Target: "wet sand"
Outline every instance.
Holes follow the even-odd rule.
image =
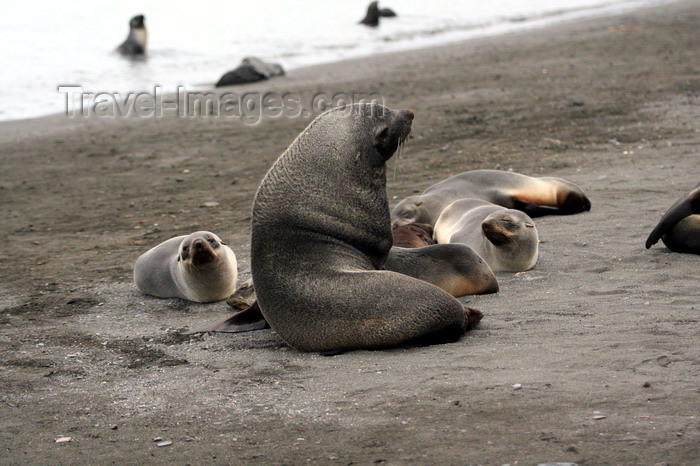
[[[700,460],[699,385],[700,256],[670,253],[661,243],[645,251],[645,238],[668,207],[700,180],[700,10],[693,0],[671,5],[439,47],[300,69],[266,83],[216,91],[298,93],[306,103],[317,93],[380,93],[389,107],[414,109],[417,117],[402,160],[390,162],[388,194],[393,203],[450,175],[479,167],[569,178],[588,192],[594,206],[588,214],[536,219],[542,243],[537,267],[523,274],[499,273],[500,293],[461,299],[486,313],[479,327],[454,344],[376,352],[358,351],[331,357],[299,352],[286,346],[271,329],[236,335],[182,335],[229,312],[224,303],[203,305],[140,296],[131,282],[131,265],[142,252],[168,238],[204,228],[218,233],[237,253],[241,281],[249,277],[250,211],[253,195],[267,168],[311,120],[303,118],[267,118],[252,126],[233,118],[46,118],[0,124],[2,221],[0,340],[0,444],[6,464],[81,463],[316,464],[533,464],[556,461],[584,464],[694,464]],[[154,437],[173,444],[159,448]]]

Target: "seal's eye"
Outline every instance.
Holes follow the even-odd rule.
[[[189,246],[184,246],[183,248],[183,252],[187,252],[189,248]]]

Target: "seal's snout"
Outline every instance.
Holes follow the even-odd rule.
[[[511,235],[508,231],[507,227],[502,223],[495,219],[490,219],[488,218],[481,223],[482,231],[485,237],[492,243],[496,245],[501,245],[510,241]]]
[[[205,244],[204,240],[200,239],[198,239],[193,242],[193,248],[196,250],[200,250],[204,248],[204,244]]]
[[[404,111],[405,116],[411,121],[413,120],[415,115],[413,111],[409,109]]]

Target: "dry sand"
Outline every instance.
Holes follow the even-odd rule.
[[[597,464],[698,464],[700,460],[699,256],[670,253],[662,244],[645,251],[644,240],[664,211],[700,178],[700,9],[697,0],[447,46],[296,70],[285,77],[242,89],[284,92],[379,92],[393,108],[412,108],[416,114],[413,135],[387,192],[397,200],[463,170],[496,167],[531,174],[565,177],[585,188],[594,203],[590,214],[537,219],[542,242],[539,264],[526,274],[499,274],[501,292],[462,300],[486,313],[480,327],[455,344],[376,352],[356,351],[329,358],[288,348],[271,329],[236,335],[184,336],[179,333],[219,318],[228,311],[224,304],[197,305],[177,300],[159,300],[139,295],[131,282],[131,266],[140,253],[164,239],[203,228],[218,232],[238,254],[241,280],[249,277],[249,222],[252,197],[266,169],[310,120],[304,118],[267,120],[250,127],[228,118],[65,119],[57,117],[0,124],[2,223],[0,447],[4,464],[135,463],[303,463],[534,464],[551,461]],[[173,442],[170,447],[156,447],[156,437]],[[200,207],[207,201],[218,201],[219,207]]]

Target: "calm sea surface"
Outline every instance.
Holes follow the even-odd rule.
[[[243,57],[251,55],[280,63],[287,69],[301,66],[388,51],[406,49],[531,27],[542,27],[553,22],[584,16],[609,14],[663,2],[658,0],[489,0],[387,0],[379,5],[393,8],[400,16],[383,20],[379,28],[369,28],[356,24],[364,15],[368,0],[318,0],[292,1],[284,0],[175,2],[162,0],[124,0],[105,2],[82,0],[59,2],[52,0],[34,0],[27,2],[4,2],[0,19],[0,120],[34,117],[63,111],[66,96],[57,92],[58,85],[79,85],[89,92],[112,92],[147,91],[157,84],[166,92],[175,90],[178,85],[196,89],[215,82],[224,72],[235,67]],[[140,61],[127,60],[112,51],[127,35],[129,18],[144,13],[149,34],[148,59]]]

